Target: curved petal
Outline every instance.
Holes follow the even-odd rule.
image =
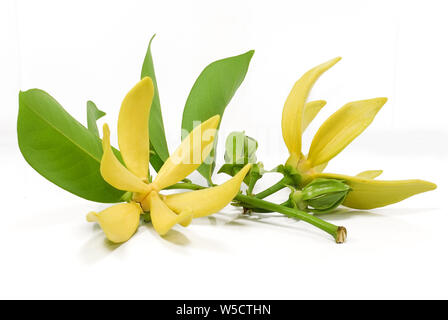
[[[326,163],[323,163],[313,168],[316,173],[320,173],[327,167],[328,163],[329,162],[324,162]]]
[[[366,170],[368,171],[364,171],[356,175],[357,177],[369,179],[374,179],[383,173],[383,170]]]
[[[122,103],[118,120],[118,142],[122,157],[128,169],[142,180],[147,180],[149,167],[149,132],[148,125],[150,110],[154,93],[153,81],[148,77],[145,77],[134,86],[125,97]]]
[[[183,212],[190,209],[196,219],[198,217],[203,217],[219,211],[232,201],[232,199],[238,194],[242,182],[252,165],[248,164],[239,171],[235,176],[224,183],[218,186],[207,188],[202,190],[192,191],[165,196],[164,199],[165,204],[172,210],[177,213]]]
[[[401,201],[416,194],[428,191],[433,190],[437,187],[434,183],[416,179],[410,180],[392,180],[388,181],[382,180],[378,180],[335,174],[317,174],[315,178],[323,178],[340,179],[350,186],[351,190],[343,203],[344,206],[357,209],[371,209],[381,207]]]
[[[182,180],[199,167],[202,162],[207,158],[212,149],[217,126],[218,126],[220,119],[220,115],[215,115],[192,130],[188,136],[183,140],[177,149],[166,161],[159,171],[158,174],[153,183],[161,189],[165,188]]]
[[[319,77],[326,71],[339,61],[341,58],[337,57],[314,68],[305,73],[295,84],[286,100],[283,110],[282,117],[282,130],[283,138],[290,154],[294,154],[300,157],[301,149],[302,117],[303,119],[304,108],[307,98],[312,87]]]
[[[90,212],[87,216],[87,221],[92,222],[97,222],[99,223],[107,238],[114,243],[121,243],[127,241],[136,231],[139,225],[141,209],[139,205],[134,202],[124,203],[115,205],[98,213],[94,212]]]
[[[151,188],[126,168],[120,162],[115,156],[110,145],[110,131],[108,125],[104,123],[103,130],[103,155],[101,161],[100,168],[101,174],[104,180],[114,187],[120,190],[142,193],[148,192]]]
[[[322,108],[326,105],[326,101],[322,100],[315,100],[317,101],[312,101],[305,104],[304,111],[302,121],[302,133],[303,133]]]
[[[192,215],[191,211],[184,211],[178,214],[174,213],[160,198],[157,192],[154,191],[149,194],[149,204],[151,220],[154,228],[160,235],[164,235],[175,225],[179,223],[186,227],[190,223],[192,219]]]
[[[370,125],[377,113],[386,102],[388,98],[377,98],[373,99],[357,101],[348,103],[337,111],[324,122],[314,137],[308,155],[308,159],[313,167],[328,161],[334,157],[340,152],[352,141],[358,136]]]

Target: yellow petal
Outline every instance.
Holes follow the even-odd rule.
[[[134,202],[124,203],[115,205],[98,213],[94,212],[90,212],[87,216],[87,220],[90,222],[97,222],[99,223],[107,238],[114,243],[121,243],[127,241],[136,231],[139,225],[141,209],[139,205]]]
[[[178,182],[186,177],[191,173],[198,168],[201,163],[206,159],[212,149],[214,138],[216,134],[216,129],[219,123],[220,117],[219,115],[215,115],[192,130],[188,136],[183,140],[178,148],[166,161],[159,171],[158,174],[153,183],[161,189],[165,188]]]
[[[374,179],[383,173],[383,170],[366,170],[368,171],[364,171],[356,175],[358,177],[369,179]]]
[[[436,189],[436,185],[430,182],[415,179],[411,180],[389,180],[391,181],[369,179],[336,174],[317,174],[314,178],[327,178],[344,180],[346,184],[350,185],[351,190],[348,194],[343,204],[345,206],[357,209],[371,209],[381,207],[401,201],[416,194]]]
[[[148,176],[149,162],[149,136],[148,125],[150,110],[154,93],[153,81],[149,77],[145,77],[132,88],[123,100],[119,114],[118,125],[118,142],[122,157],[128,169],[142,180],[147,180]]]
[[[324,122],[314,137],[309,151],[308,158],[312,167],[319,165],[330,160],[340,152],[369,126],[377,113],[386,102],[388,98],[376,98],[376,99],[362,100],[348,103],[337,111]]]
[[[326,163],[323,163],[313,168],[316,173],[320,173],[327,167],[328,163],[329,162],[324,162]]]
[[[296,82],[287,99],[284,106],[282,116],[282,132],[284,140],[290,154],[294,154],[300,157],[301,149],[301,137],[304,108],[307,98],[312,87],[318,78],[342,58],[338,57],[320,65],[308,71]]]
[[[191,211],[185,211],[178,214],[174,213],[160,198],[157,192],[154,191],[149,194],[149,203],[151,220],[154,228],[160,235],[164,235],[175,225],[179,223],[186,227],[190,223],[192,219],[192,215]],[[203,199],[202,201],[207,201]]]
[[[105,181],[114,187],[120,190],[142,193],[147,193],[150,189],[149,185],[146,184],[139,178],[132,173],[125,167],[119,161],[115,156],[110,145],[110,131],[108,125],[104,123],[103,130],[103,155],[101,161],[100,168],[101,174]]]
[[[251,164],[249,164],[244,167],[233,177],[221,185],[201,190],[193,191],[170,195],[164,197],[164,201],[170,209],[177,213],[183,212],[190,209],[194,216],[194,218],[206,216],[219,211],[232,201],[232,199],[238,194],[242,182],[247,173],[251,169]]]
[[[303,133],[322,108],[326,105],[326,101],[322,100],[318,100],[316,101],[312,101],[305,104],[304,111],[302,121],[302,133]]]

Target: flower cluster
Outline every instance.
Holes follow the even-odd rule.
[[[34,89],[19,93],[19,111],[17,125],[18,141],[21,152],[29,164],[44,177],[64,189],[88,200],[104,203],[118,203],[100,212],[87,213],[87,221],[99,223],[107,238],[112,242],[121,243],[130,239],[137,230],[142,220],[151,223],[158,234],[164,235],[175,225],[188,226],[194,218],[204,217],[219,211],[229,204],[242,208],[244,214],[274,212],[308,223],[328,233],[339,243],[345,242],[347,235],[346,229],[323,220],[317,214],[332,212],[341,205],[357,209],[373,209],[398,202],[416,194],[435,189],[435,184],[421,180],[376,180],[382,170],[364,171],[355,176],[323,172],[327,164],[367,128],[386,102],[385,97],[349,102],[334,113],[317,129],[307,154],[302,151],[302,134],[327,102],[322,100],[308,101],[309,93],[319,77],[339,61],[339,57],[319,65],[306,72],[294,85],[284,105],[282,117],[282,135],[289,153],[286,163],[267,171],[257,157],[258,142],[243,131],[231,132],[225,143],[224,165],[218,170],[233,177],[221,185],[215,185],[212,179],[216,158],[216,135],[223,112],[244,79],[254,51],[216,61],[208,65],[197,78],[186,101],[182,118],[182,129],[185,136],[178,148],[170,155],[167,145],[151,50],[151,39],[142,68],[141,79],[124,98],[120,109],[117,128],[119,151],[111,146],[109,126],[105,123],[101,140],[96,121],[105,115],[91,100],[87,104],[87,127],[82,125],[45,91]],[[254,192],[259,181],[269,172],[282,173],[281,180],[258,193]],[[279,205],[264,199],[287,187],[291,189],[289,197]],[[195,169],[207,180],[208,187],[198,185],[186,179]],[[184,189],[188,192],[164,194],[164,189]],[[149,169],[149,163],[158,173],[152,178]],[[247,186],[245,192],[240,191],[243,181]]]
[[[300,185],[304,186],[314,179],[332,179],[341,180],[349,186],[350,190],[342,203],[344,206],[357,209],[370,209],[384,206],[398,202],[416,194],[435,189],[436,185],[430,182],[416,179],[408,180],[396,180],[388,181],[374,179],[383,172],[379,170],[371,170],[362,172],[355,176],[329,173],[322,173],[329,161],[337,155],[368,127],[378,112],[387,101],[387,98],[379,98],[350,102],[339,109],[324,122],[318,130],[313,139],[307,155],[302,154],[302,134],[314,118],[326,103],[325,101],[317,101],[307,102],[308,96],[314,84],[321,75],[337,63],[342,58],[338,57],[315,67],[304,74],[294,85],[285,103],[282,116],[282,131],[284,140],[290,155],[285,164],[296,170],[302,178]]]

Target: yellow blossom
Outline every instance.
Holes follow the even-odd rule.
[[[430,182],[419,180],[395,180],[389,181],[373,180],[383,172],[379,170],[364,171],[356,176],[343,175],[328,173],[322,173],[329,161],[337,155],[369,126],[382,106],[387,102],[387,98],[378,98],[349,102],[337,111],[324,122],[318,130],[313,139],[307,157],[302,152],[302,133],[324,105],[324,101],[307,102],[308,95],[317,79],[326,71],[336,64],[342,58],[338,57],[322,64],[308,71],[296,82],[285,103],[282,118],[282,131],[284,140],[290,154],[286,164],[296,169],[302,177],[301,185],[305,184],[316,178],[329,178],[343,180],[351,189],[343,203],[347,207],[362,209],[370,209],[385,206],[405,199],[416,194],[435,189],[436,185]]]
[[[149,77],[145,77],[128,93],[124,99],[120,110],[118,122],[118,143],[125,166],[118,160],[110,144],[110,132],[106,123],[103,128],[103,153],[100,170],[103,179],[115,188],[133,193],[133,201],[116,205],[99,213],[90,212],[87,217],[88,221],[94,221],[99,223],[109,240],[116,242],[125,242],[134,234],[138,227],[140,214],[149,211],[152,223],[155,229],[160,235],[165,235],[176,223],[187,227],[193,218],[209,215],[220,210],[228,204],[239,192],[240,186],[251,165],[246,165],[238,174],[221,185],[206,189],[165,196],[160,191],[180,181],[196,170],[209,154],[212,148],[217,126],[220,119],[219,115],[214,116],[193,129],[176,150],[166,161],[153,181],[149,183],[149,140],[148,119],[154,92],[153,82]]]

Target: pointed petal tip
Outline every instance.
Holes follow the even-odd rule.
[[[103,133],[110,133],[109,127],[107,123],[104,123],[103,126]]]
[[[214,116],[213,116],[207,120],[206,121],[211,127],[216,128],[218,127],[220,121],[220,117],[221,118],[219,114],[218,114]]]
[[[103,126],[103,136],[102,140],[103,148],[104,150],[105,146],[110,145],[110,131],[109,127],[107,123],[104,123]]]
[[[379,104],[384,105],[388,100],[388,98],[386,97],[379,97],[374,100],[377,100]]]
[[[388,98],[386,97],[376,97],[378,98],[374,98],[368,99],[355,101],[349,102],[352,103],[362,103],[367,104],[365,103],[370,103],[370,105],[376,106],[377,110],[381,109],[388,100]]]
[[[322,107],[326,105],[328,103],[324,100],[317,100],[316,103],[319,103]]]
[[[378,111],[385,105],[388,100],[388,98],[386,97],[379,97],[370,99],[362,100],[359,102],[364,102],[371,103],[375,105],[375,109]]]
[[[323,63],[316,67],[317,68],[323,68],[324,70],[325,71],[329,69],[339,62],[342,58],[343,57],[338,56]]]
[[[427,181],[421,180],[421,182],[425,184],[427,188],[427,191],[429,191],[437,189],[437,185],[434,183]]]
[[[330,67],[335,65],[337,63],[343,58],[339,56],[337,57],[336,57],[332,59],[327,62],[330,66]]]
[[[375,113],[382,109],[382,108],[386,103],[388,100],[388,98],[384,97],[377,97],[379,98],[375,98],[367,100],[369,102],[373,102],[371,103],[375,104],[374,107]]]
[[[97,222],[98,219],[97,214],[98,213],[91,211],[93,212],[89,212],[86,216],[86,220],[89,222]]]
[[[247,164],[242,168],[240,172],[244,172],[242,174],[244,177],[251,168],[252,168],[252,164],[250,163],[248,164]]]
[[[152,79],[148,76],[146,76],[142,78],[139,83],[143,85],[148,86],[151,88],[153,87],[153,83]]]
[[[374,179],[381,175],[383,172],[383,170],[365,170],[367,171],[360,172],[360,173],[356,175],[356,177],[364,179]]]

